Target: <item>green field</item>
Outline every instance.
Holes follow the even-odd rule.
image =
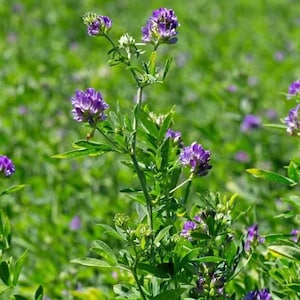
[[[253,177],[245,170],[252,168],[269,170],[285,176],[291,159],[299,157],[299,141],[284,131],[262,125],[272,123],[279,124],[296,102],[285,100],[289,85],[299,78],[300,18],[300,6],[296,0],[251,0],[147,1],[126,0],[120,1],[41,1],[31,0],[15,1],[1,0],[0,5],[0,54],[0,154],[10,157],[15,164],[16,172],[11,178],[2,180],[0,190],[16,185],[26,184],[22,190],[1,197],[0,207],[9,220],[12,230],[11,247],[2,259],[13,257],[14,261],[27,249],[27,255],[17,284],[12,292],[31,299],[39,285],[43,286],[45,299],[115,299],[112,286],[129,278],[122,272],[116,273],[109,269],[90,268],[69,262],[77,257],[96,256],[89,251],[94,240],[103,240],[116,250],[121,247],[119,242],[104,234],[98,223],[113,225],[114,214],[123,212],[136,219],[135,202],[120,190],[139,185],[137,179],[126,165],[122,164],[123,157],[113,152],[103,156],[56,159],[53,155],[71,150],[73,141],[85,139],[89,129],[74,121],[71,112],[72,108],[70,100],[76,89],[84,90],[91,86],[100,91],[113,112],[119,106],[123,114],[131,114],[134,104],[136,88],[129,71],[120,66],[112,67],[107,65],[110,46],[105,39],[89,37],[81,18],[85,12],[91,11],[110,17],[114,22],[109,36],[115,40],[128,31],[137,41],[141,41],[141,29],[154,9],[165,7],[174,9],[180,24],[177,44],[163,45],[159,51],[162,58],[172,57],[173,61],[165,82],[144,89],[144,102],[154,114],[165,114],[173,108],[175,112],[173,129],[181,132],[187,145],[195,140],[211,151],[212,169],[207,176],[194,180],[191,193],[206,190],[229,197],[237,192],[236,204],[231,216],[235,222],[232,228],[240,238],[253,223],[258,223],[260,235],[288,235],[293,229],[300,228],[300,198],[294,197],[294,203],[284,200],[299,193],[299,187]],[[295,244],[299,257],[291,260],[272,257],[265,247],[259,251],[237,280],[228,286],[228,293],[236,293],[236,300],[241,299],[250,290],[268,288],[275,291],[272,299],[298,299],[300,292],[300,280],[291,270],[299,270],[300,248]],[[262,122],[258,129],[241,131],[242,120],[249,114],[258,116]],[[281,270],[290,268],[290,279],[280,285],[269,272],[272,266]],[[238,160],[236,156],[241,150],[248,155],[244,161]],[[74,229],[70,224],[74,217],[80,219],[80,225]],[[287,284],[294,284],[286,294],[275,294],[280,290],[287,290]],[[0,285],[0,293],[7,288],[2,281]],[[0,265],[0,276],[3,281],[3,269]],[[2,299],[11,299],[4,292]],[[98,135],[93,140],[102,139]]]

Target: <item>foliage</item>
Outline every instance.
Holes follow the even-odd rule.
[[[103,123],[105,133],[124,127],[127,133],[117,142],[126,144],[131,123],[135,89],[129,68],[126,76],[121,65],[111,68],[106,65],[107,53],[112,47],[102,38],[91,38],[86,35],[86,27],[79,22],[82,15],[90,9],[113,18],[113,25],[109,35],[115,41],[127,31],[138,41],[150,12],[162,5],[156,0],[146,3],[139,1],[86,1],[80,2],[55,0],[41,3],[34,0],[15,2],[4,0],[0,8],[2,24],[0,31],[3,41],[0,45],[2,55],[0,77],[1,86],[0,121],[0,150],[12,158],[16,166],[16,173],[8,180],[4,180],[0,191],[6,191],[1,200],[1,209],[12,225],[12,244],[10,257],[18,259],[27,248],[27,256],[14,292],[32,299],[37,286],[42,285],[46,296],[52,299],[98,299],[113,298],[112,285],[117,293],[126,293],[118,284],[126,281],[131,287],[135,279],[124,269],[117,271],[113,268],[88,268],[68,263],[76,257],[91,257],[99,262],[103,250],[89,251],[100,246],[91,242],[101,240],[110,247],[116,256],[126,241],[119,239],[113,220],[115,212],[122,212],[129,217],[132,229],[147,213],[141,207],[145,204],[136,176],[132,176],[132,163],[123,150],[102,153],[102,146],[97,147],[92,143],[105,144],[98,134],[87,142],[85,138],[91,129],[71,122],[71,107],[69,99],[75,89],[93,86],[101,91],[110,106],[109,118]],[[298,140],[286,134],[286,125],[278,122],[294,104],[293,99],[283,102],[281,92],[287,92],[288,85],[299,77],[298,58],[299,9],[294,0],[256,2],[244,0],[235,2],[217,1],[196,1],[188,3],[165,1],[164,6],[175,9],[180,25],[177,45],[162,45],[156,58],[162,71],[167,65],[167,77],[160,73],[164,83],[145,88],[141,112],[144,124],[139,127],[139,136],[148,143],[137,146],[146,151],[144,164],[155,156],[155,161],[161,157],[161,149],[152,151],[158,135],[147,115],[152,111],[156,117],[167,114],[172,120],[172,129],[181,131],[185,145],[197,140],[211,151],[211,164],[213,168],[207,176],[192,180],[187,204],[176,208],[188,182],[173,192],[175,201],[172,211],[178,221],[164,232],[163,242],[176,231],[180,231],[185,221],[192,220],[200,208],[193,210],[203,199],[199,194],[222,201],[238,194],[230,211],[231,219],[226,228],[234,235],[235,250],[240,249],[247,233],[246,228],[252,224],[259,224],[259,230],[266,242],[258,245],[251,258],[242,253],[241,270],[227,286],[227,293],[240,295],[265,287],[271,288],[273,299],[293,299],[297,292],[298,278],[297,246],[291,239],[290,231],[299,227],[298,166]],[[245,132],[240,130],[244,117],[249,114],[257,115],[265,125]],[[93,157],[77,157],[64,160],[50,158],[56,153],[65,153],[73,141],[80,139],[68,155],[95,151]],[[149,170],[144,170],[152,186],[167,173],[153,175]],[[26,188],[16,193],[9,193],[22,182],[26,183]],[[189,178],[188,169],[178,179],[179,184]],[[161,193],[161,187],[156,185],[152,197]],[[255,179],[246,169],[256,173]],[[142,54],[145,59],[150,57],[147,52]],[[196,244],[199,240],[185,243]],[[162,231],[157,228],[155,236]],[[119,118],[126,114],[128,119]],[[208,189],[214,193],[204,193]]]

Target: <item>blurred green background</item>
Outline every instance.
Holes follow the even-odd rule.
[[[165,113],[175,105],[175,130],[181,131],[186,144],[196,141],[211,150],[213,170],[209,175],[196,182],[194,189],[207,189],[224,194],[239,193],[237,212],[253,205],[253,209],[239,221],[245,225],[256,219],[261,223],[263,233],[280,232],[288,233],[296,226],[291,219],[280,223],[273,217],[288,209],[279,199],[293,191],[285,187],[258,181],[246,173],[244,169],[252,167],[264,168],[285,174],[284,166],[299,152],[298,142],[286,134],[266,127],[243,133],[240,129],[243,118],[250,113],[260,117],[263,123],[278,123],[294,105],[284,97],[290,83],[299,78],[299,54],[300,6],[296,0],[272,0],[254,1],[246,0],[150,1],[124,0],[120,1],[30,0],[16,1],[0,0],[0,98],[0,152],[13,160],[16,166],[16,173],[11,179],[2,181],[3,189],[13,184],[26,184],[26,188],[16,194],[2,198],[0,206],[8,214],[12,224],[15,256],[29,248],[29,253],[21,278],[21,292],[32,294],[38,284],[43,284],[47,295],[53,299],[73,299],[72,292],[79,286],[98,286],[105,295],[107,286],[116,281],[114,274],[100,274],[96,271],[70,264],[71,259],[87,255],[93,239],[101,238],[97,223],[111,223],[115,213],[133,209],[128,199],[119,193],[119,189],[130,186],[133,179],[128,170],[118,162],[118,157],[112,155],[96,158],[61,160],[50,158],[55,154],[69,150],[73,141],[85,138],[88,130],[72,120],[70,98],[77,89],[98,88],[113,111],[118,100],[124,112],[130,112],[135,96],[135,87],[130,74],[121,67],[111,68],[107,66],[109,46],[104,39],[88,37],[82,18],[83,13],[91,11],[108,16],[114,21],[110,36],[116,40],[127,31],[140,42],[142,28],[153,10],[162,6],[174,9],[180,23],[178,44],[161,48],[163,57],[173,57],[173,63],[165,84],[146,89],[145,96],[148,105],[156,114]],[[236,161],[235,155],[238,151],[245,151],[250,159],[245,162]],[[76,230],[70,229],[70,222],[76,215],[80,218],[81,226]]]

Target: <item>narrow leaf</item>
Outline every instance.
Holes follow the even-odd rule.
[[[264,127],[268,127],[272,128],[285,130],[287,129],[286,125],[280,124],[264,124]]]
[[[20,295],[13,295],[13,299],[16,300],[28,300],[28,298],[26,298]]]
[[[2,261],[0,265],[0,277],[4,284],[9,285],[10,285],[9,280],[9,276],[10,276],[9,272],[9,268],[7,263],[4,261]]]
[[[79,264],[85,266],[95,267],[106,268],[111,268],[111,266],[106,262],[105,261],[94,258],[86,257],[80,257],[82,258],[78,258],[71,260],[71,263]]]
[[[269,181],[287,185],[289,186],[293,186],[297,184],[295,181],[287,177],[281,175],[274,172],[269,171],[265,170],[257,169],[253,168],[251,169],[247,169],[246,171],[251,174],[255,177],[265,179]]]
[[[204,256],[206,257],[202,257],[194,259],[194,261],[197,261],[199,263],[218,263],[222,261],[224,261],[224,259],[220,257],[214,256]]]
[[[8,188],[0,192],[0,196],[7,194],[13,193],[22,189],[27,185],[22,184],[24,185],[15,185]]]
[[[21,256],[20,256],[16,262],[15,267],[13,271],[13,285],[15,286],[17,284],[21,270],[24,264],[27,254],[27,250],[25,250]]]
[[[285,246],[277,245],[272,245],[274,246],[269,246],[268,249],[271,254],[276,257],[285,257],[294,260],[300,261],[300,249],[292,246],[283,245]]]
[[[154,241],[154,244],[156,244],[162,239],[166,236],[170,229],[171,227],[172,229],[173,225],[168,225],[168,226],[163,228],[157,235]]]
[[[162,79],[164,80],[169,70],[170,66],[172,62],[172,58],[168,58],[165,65],[163,74]]]
[[[33,299],[38,300],[42,300],[43,296],[43,287],[40,285],[36,291],[35,294],[35,298]]]
[[[96,224],[99,226],[103,228],[104,229],[104,233],[105,233],[112,237],[113,238],[118,239],[116,240],[126,241],[125,237],[120,234],[114,229],[108,225],[104,224]]]
[[[117,262],[117,259],[112,249],[104,242],[100,240],[98,240],[94,242],[92,247],[91,250],[104,258],[111,266],[115,266]]]

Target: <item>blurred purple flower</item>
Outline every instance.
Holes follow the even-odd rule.
[[[291,239],[296,243],[298,243],[300,236],[300,230],[298,229],[293,229],[290,234],[292,235],[292,238]]]
[[[169,128],[166,133],[165,138],[167,139],[169,138],[179,145],[182,145],[182,136],[181,132],[177,131],[173,131],[173,130]]]
[[[179,24],[177,20],[177,17],[172,9],[162,8],[153,11],[152,16],[148,20],[146,24],[142,29],[142,40],[145,42],[153,43],[157,45],[161,43],[173,44],[177,42],[177,28]]]
[[[285,123],[287,126],[287,131],[290,135],[294,135],[297,134],[300,129],[300,124],[298,116],[298,111],[300,107],[300,104],[297,105],[297,106],[289,111],[289,115],[285,118]]]
[[[188,166],[191,168],[191,172],[197,174],[195,175],[203,176],[207,174],[208,172],[212,167],[209,163],[211,155],[210,151],[206,150],[201,146],[203,145],[198,144],[194,141],[190,146],[184,147],[180,155],[180,160],[183,166]]]
[[[247,294],[243,299],[244,300],[271,300],[272,298],[271,294],[269,293],[268,289],[264,289],[262,290],[252,291]]]
[[[96,15],[98,14],[94,13],[88,12],[90,13],[86,13],[83,17],[84,24],[87,25],[87,29],[88,35],[93,36],[102,36],[108,33],[110,30],[112,26],[112,22],[110,18],[106,16]]]
[[[253,76],[249,76],[247,80],[247,82],[249,86],[253,86],[257,85],[258,81],[257,77]]]
[[[269,109],[265,111],[265,115],[266,115],[268,119],[273,120],[277,118],[278,116],[277,112],[273,109]]]
[[[73,217],[69,225],[70,229],[74,231],[76,231],[80,229],[81,227],[81,220],[79,216],[77,215]]]
[[[283,52],[282,51],[278,51],[276,52],[275,52],[274,56],[274,60],[278,62],[280,62],[284,60],[285,58],[285,56]]]
[[[237,91],[237,89],[236,85],[232,85],[234,84],[230,85],[227,87],[227,91],[233,93]]]
[[[242,122],[241,127],[241,131],[244,132],[250,131],[250,130],[258,128],[261,126],[261,121],[260,117],[259,117],[255,115],[250,114],[246,116],[245,117]]]
[[[79,122],[88,122],[93,125],[100,121],[105,120],[106,116],[104,112],[109,107],[107,103],[103,100],[101,93],[92,88],[88,88],[85,92],[80,90],[77,90],[71,100],[73,108],[72,113],[75,120]]]
[[[288,92],[287,99],[289,99],[293,96],[298,95],[300,91],[300,80],[298,80],[293,82],[292,82],[290,86],[289,87]]]
[[[259,236],[258,231],[258,224],[253,224],[252,226],[248,227],[246,240],[244,248],[247,253],[250,249],[252,244],[253,244],[257,243],[255,242],[262,243],[266,240],[264,238]]]
[[[197,225],[192,221],[186,221],[183,226],[183,229],[180,235],[189,240],[192,240],[191,235],[191,231],[197,228]]]
[[[3,177],[10,177],[15,171],[15,167],[13,163],[8,157],[4,156],[0,156],[0,176]]]
[[[250,161],[250,157],[248,153],[245,151],[238,151],[235,155],[235,159],[240,162],[246,163]]]

